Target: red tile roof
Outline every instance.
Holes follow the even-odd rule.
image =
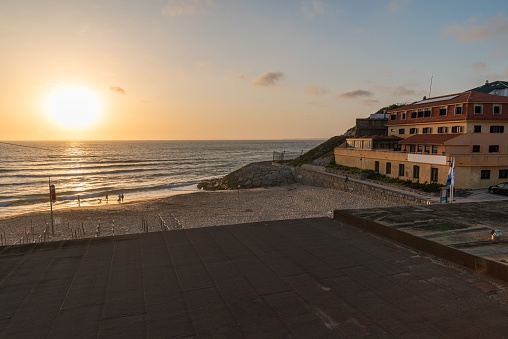
[[[425,106],[427,107],[440,106],[452,104],[469,103],[508,103],[508,97],[497,95],[493,95],[485,93],[474,91],[467,91],[465,92],[429,98],[406,105],[398,107],[394,109],[390,110],[390,112],[395,112],[421,108]]]
[[[461,135],[460,133],[456,134],[420,134],[414,135],[403,140],[398,144],[422,144],[441,145],[445,142]]]

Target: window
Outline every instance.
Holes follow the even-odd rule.
[[[481,125],[474,125],[474,133],[481,133]]]
[[[490,127],[490,133],[504,133],[504,126],[495,126],[495,125]]]
[[[448,131],[448,127],[438,127],[438,133],[447,133]]]
[[[473,145],[472,148],[472,152],[475,153],[480,152],[480,145]]]
[[[457,115],[461,115],[462,113],[462,105],[456,105],[455,108],[455,114]]]
[[[389,130],[391,131],[389,132],[395,132],[395,129],[393,128]]]
[[[426,153],[430,153],[430,145],[425,145],[424,148],[424,152]]]
[[[417,112],[416,111],[412,111],[411,114],[411,118],[416,118],[417,116]]]
[[[446,116],[447,114],[447,108],[445,107],[441,107],[439,111],[439,115],[442,116]]]
[[[419,112],[418,110],[418,118],[423,118],[424,116],[424,111],[420,110]]]
[[[405,129],[404,128],[400,128],[398,132],[400,134],[405,134]]]
[[[416,152],[416,145],[410,145],[410,152],[412,153]]]
[[[431,168],[431,176],[430,178],[431,182],[437,182],[438,180],[438,168]]]
[[[392,114],[390,117],[391,120],[396,120],[396,114]]]
[[[386,174],[391,174],[391,164],[392,163],[388,162],[386,164]]]
[[[431,117],[431,110],[429,109],[425,109],[424,113],[424,117]]]
[[[412,134],[418,134],[418,129],[416,128],[410,128],[409,133]]]
[[[419,179],[419,167],[418,165],[414,165],[413,168],[413,178],[415,179]]]
[[[483,110],[483,106],[480,104],[475,104],[474,107],[474,114],[482,114]]]
[[[403,112],[402,115],[402,119],[405,120],[406,118],[406,112]]]
[[[499,152],[499,145],[489,145],[489,152]]]
[[[427,127],[423,128],[422,132],[425,134],[429,134],[432,133],[432,128],[430,127]]]
[[[418,147],[418,153],[422,153],[423,147],[423,145],[419,144]]]
[[[481,170],[481,179],[490,179],[490,170]]]
[[[404,164],[399,164],[399,171],[398,175],[400,176],[404,176]]]
[[[379,161],[375,161],[375,172],[378,173],[379,173],[379,165],[380,165]]]
[[[454,133],[462,133],[463,131],[463,127],[461,126],[452,126],[451,132]]]
[[[508,178],[508,170],[506,169],[503,169],[499,170],[499,177],[500,179],[504,178]]]
[[[432,145],[432,152],[433,154],[437,154],[438,152],[438,145]]]
[[[501,105],[494,105],[493,108],[493,114],[501,114]]]

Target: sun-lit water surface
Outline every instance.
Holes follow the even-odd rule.
[[[4,159],[0,164],[0,217],[32,211],[49,209],[49,181],[56,186],[57,198],[53,208],[77,206],[79,195],[81,206],[105,203],[105,195],[108,194],[108,203],[115,203],[118,195],[123,193],[126,200],[135,200],[159,197],[189,192],[197,190],[196,185],[200,180],[221,176],[252,162],[271,160],[274,151],[280,152],[285,151],[289,155],[297,155],[318,145],[322,140],[282,140],[278,141],[131,141],[117,142],[22,142],[0,143],[0,153]]]

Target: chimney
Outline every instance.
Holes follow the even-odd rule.
[[[489,84],[489,80],[486,80],[485,85],[488,85]]]

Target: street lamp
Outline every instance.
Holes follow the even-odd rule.
[[[363,162],[362,154],[360,154],[360,160],[361,164],[360,173],[360,179],[362,179]]]

